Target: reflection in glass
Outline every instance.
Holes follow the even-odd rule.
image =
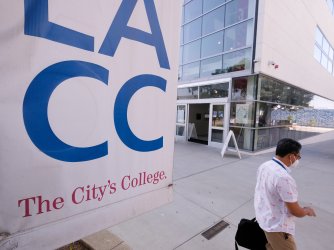
[[[334,127],[334,110],[327,109],[315,109],[305,108],[298,106],[278,104],[268,103],[258,103],[257,119],[256,123],[257,127],[267,127],[284,126],[291,127],[292,129],[296,126],[319,127]]]
[[[232,50],[243,47],[247,46],[251,46],[251,45],[253,41],[253,23],[254,22],[250,21],[248,22],[244,22],[232,27],[225,30],[224,43],[224,51]]]
[[[224,105],[213,105],[212,116],[212,126],[215,127],[223,127],[224,123]]]
[[[200,56],[200,40],[196,40],[198,41],[192,42],[183,46],[183,63],[185,64],[194,61],[199,60]]]
[[[178,88],[177,91],[177,100],[195,99],[198,99],[198,87],[187,87],[185,88]]]
[[[211,135],[211,141],[214,142],[222,143],[223,139],[223,130],[213,129],[210,131],[212,132]]]
[[[210,33],[220,30],[224,28],[224,22],[225,6],[223,6],[203,16],[203,21],[202,34],[203,36]],[[204,0],[206,1],[208,0]]]
[[[254,116],[255,112],[254,110],[255,106],[255,102],[240,102],[236,103],[231,103],[230,116],[230,125],[239,126],[253,127],[254,121]]]
[[[252,11],[254,5],[254,1],[252,0],[234,0],[226,4],[226,9],[225,26],[228,26],[246,19],[251,17],[249,13],[252,13],[252,16],[254,11]]]
[[[184,23],[185,23],[192,20],[193,19],[201,15],[202,13],[202,0],[192,0],[192,1],[184,6]]]
[[[185,126],[176,125],[176,135],[180,136],[184,136],[185,130]]]
[[[191,80],[195,79],[199,77],[199,62],[194,62],[196,63],[191,63],[183,66],[182,76],[182,80]]]
[[[178,105],[177,108],[177,114],[176,121],[177,123],[181,123],[184,124],[185,122],[185,105]]]
[[[251,63],[250,65],[251,57],[251,49],[244,49],[246,50],[242,50],[225,54],[223,57],[223,73],[243,70],[250,69]]]
[[[201,54],[201,58],[206,57],[222,53],[223,43],[223,32],[218,32],[206,37],[202,39]]]
[[[232,82],[232,100],[254,100],[255,96],[256,85],[255,78],[252,76],[248,76],[250,77],[246,77],[234,78]]]
[[[179,81],[182,77],[182,69],[181,65],[178,69],[178,79]]]
[[[234,133],[236,137],[238,147],[240,148],[238,149],[248,150],[252,150],[252,143],[254,134],[254,130],[247,128],[235,127],[231,127],[230,130],[232,130]],[[230,147],[234,147],[234,145],[233,140],[230,140],[229,145]]]
[[[214,75],[221,74],[222,72],[222,56],[218,56],[216,57],[215,57],[204,60],[201,61],[201,65],[200,76],[202,77]]]
[[[224,0],[204,0],[203,3],[203,11],[204,13],[224,3],[226,1]]]
[[[200,37],[201,35],[201,18],[199,18],[183,26],[184,34],[184,43],[188,43],[190,41]]]
[[[283,83],[277,80],[272,79],[267,77],[261,76],[260,78],[259,93],[259,97],[261,101],[265,101],[272,102],[287,104],[298,106],[308,107],[309,103],[312,99],[314,95],[306,91]]]
[[[228,93],[229,83],[227,82],[223,83],[222,83],[210,85],[199,86],[199,98],[202,99],[211,98],[215,98],[228,97]]]

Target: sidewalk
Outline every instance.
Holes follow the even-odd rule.
[[[254,218],[253,199],[256,171],[259,165],[273,156],[273,149],[257,155],[243,155],[241,160],[233,153],[227,153],[222,160],[219,150],[193,143],[177,142],[175,146],[174,163],[174,202],[108,229],[114,234],[121,238],[130,247],[135,250],[166,249],[193,249],[219,249],[230,250],[234,249],[234,237],[239,219],[244,218]],[[330,132],[301,141],[303,148],[301,153],[302,157],[300,167],[292,172],[298,186],[300,204],[314,206],[318,217],[308,217],[297,219],[296,228],[296,239],[299,250],[313,250],[332,249],[334,242],[332,234],[334,222],[334,132]],[[201,234],[221,220],[231,224],[211,239],[207,240]]]

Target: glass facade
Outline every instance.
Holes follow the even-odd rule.
[[[275,146],[280,138],[289,137],[298,140],[326,131],[334,130],[334,102],[280,81],[264,75],[252,75],[254,76],[237,77],[232,80],[230,94],[228,82],[178,88],[177,100],[196,100],[205,99],[209,102],[210,98],[225,98],[230,97],[229,125],[229,129],[234,132],[239,148],[244,150],[255,151]],[[212,141],[222,142],[223,130],[219,129],[225,127],[223,105],[214,104],[212,111]],[[183,129],[180,125],[180,120],[184,121],[183,113],[178,107],[177,134],[183,133]]]
[[[334,102],[272,78],[261,75],[259,76],[254,76],[235,78],[232,82],[230,120],[230,129],[233,130],[236,136],[238,145],[241,149],[254,151],[276,146],[278,140],[285,137],[289,137],[298,140],[317,134],[321,131],[334,128]]]
[[[197,99],[200,103],[213,106],[210,136],[212,142],[222,142],[224,130],[228,129],[234,132],[239,148],[244,150],[255,151],[275,146],[281,138],[288,137],[298,140],[311,136],[323,131],[334,129],[334,102],[265,75],[252,75],[252,62],[255,14],[255,0],[183,0],[183,15],[181,28],[180,51],[179,80],[185,82],[198,80],[205,81],[218,75],[222,78],[232,78],[231,86],[226,82],[215,84],[193,86],[178,88],[177,99],[183,103],[190,103],[194,104]],[[329,73],[334,76],[334,47],[329,42],[318,26],[315,32],[315,38],[313,56]],[[228,104],[230,108],[229,113],[224,113],[222,104],[216,104],[219,98],[224,98],[224,105]],[[334,13],[334,0],[326,0],[331,12]],[[177,127],[177,134],[182,134],[185,128],[178,122]],[[209,127],[209,123],[205,125]]]
[[[188,87],[178,88],[177,93],[177,100],[185,100],[198,99],[202,99],[221,98],[228,97],[229,82],[224,82],[223,83],[213,84],[203,85],[192,87]]]
[[[180,44],[180,57],[179,80],[184,81],[188,81],[203,78],[208,78],[220,74],[224,74],[237,71],[245,71],[250,72],[251,67],[252,49],[254,30],[255,0],[232,0],[228,1],[222,0],[190,0],[184,1]]]

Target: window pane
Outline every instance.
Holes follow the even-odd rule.
[[[326,54],[327,56],[329,53],[329,43],[328,42],[324,37],[322,47],[323,50]]]
[[[244,100],[248,99],[249,100],[253,100],[255,96],[255,92],[256,86],[255,78],[252,76],[248,77],[246,77],[234,78],[232,84],[232,100]]]
[[[245,49],[247,50],[243,50],[230,53],[224,55],[223,58],[223,73],[237,71],[248,69],[250,69],[251,54],[251,50],[249,49]]]
[[[223,130],[214,129],[210,130],[212,131],[211,137],[211,141],[214,142],[222,143],[223,139]]]
[[[216,98],[227,97],[228,95],[228,93],[229,83],[221,83],[219,84],[207,85],[199,87],[199,98],[201,99],[212,98]]]
[[[203,11],[204,13],[224,3],[226,1],[224,0],[204,0],[203,3]]]
[[[182,79],[182,67],[183,66],[179,67],[178,72],[178,80]]]
[[[321,62],[322,66],[326,68],[327,70],[327,66],[328,60],[325,54],[322,54]]]
[[[332,0],[331,0],[327,0],[327,3],[331,13],[333,12],[333,7],[334,9],[333,2]]]
[[[212,126],[215,127],[223,127],[224,123],[224,105],[213,105],[212,122]]]
[[[201,15],[202,13],[202,0],[192,0],[191,2],[184,6],[184,23],[185,23],[192,20],[193,19]]]
[[[195,79],[199,77],[199,62],[194,62],[196,63],[193,63],[186,65],[183,66],[183,71],[182,80],[190,80]]]
[[[275,85],[276,83],[272,80],[267,78],[261,77],[260,88],[260,100],[264,101],[268,101],[271,102],[273,98],[272,91],[274,88],[275,90]]]
[[[178,105],[177,108],[177,113],[176,122],[179,123],[184,124],[185,122],[185,105]]]
[[[322,42],[323,36],[319,28],[317,26],[316,33],[316,42],[319,46],[320,44],[320,48],[322,46]]]
[[[199,18],[194,21],[185,25],[184,24],[183,30],[184,28],[184,43],[188,43],[190,41],[200,37],[201,35],[201,18]]]
[[[334,52],[332,47],[330,47],[329,54],[330,61],[331,59],[333,62],[334,58]]]
[[[247,127],[253,126],[254,120],[254,106],[255,108],[254,102],[248,102],[250,103],[243,102],[241,103],[231,103],[230,116],[230,125],[245,126],[249,126]]]
[[[239,148],[240,149],[249,150],[253,150],[253,146],[252,148],[254,135],[254,130],[246,128],[232,127],[230,127],[230,130],[232,130],[237,138],[237,144]],[[229,145],[230,147],[234,147],[234,144],[232,140],[230,140]]]
[[[291,106],[289,106],[278,104],[262,103],[258,103],[259,106],[258,111],[257,119],[256,123],[258,127],[266,127],[273,126],[286,125],[290,125],[295,119],[295,113],[296,112],[291,109],[290,111]]]
[[[182,45],[184,43],[183,38],[183,32],[184,34],[183,29],[183,27],[181,27],[180,32],[180,45]]]
[[[183,46],[180,46],[179,51],[179,65],[182,65],[183,63],[182,58],[183,60]]]
[[[206,37],[202,39],[201,57],[206,57],[222,53],[223,43],[223,32],[218,32],[214,34]]]
[[[177,91],[177,98],[178,100],[193,99],[198,99],[198,87],[189,87],[185,88],[178,88]]]
[[[203,16],[203,35],[205,35],[221,29],[224,27],[224,20],[225,6],[223,6]]]
[[[200,76],[203,77],[220,74],[222,73],[222,56],[219,56],[215,57],[204,60],[201,61],[201,65]]]
[[[226,29],[224,37],[224,51],[226,51],[252,45],[253,32],[253,28],[252,21],[248,21],[250,22],[245,22],[237,25],[230,28]]]
[[[320,63],[321,61],[321,51],[316,44],[314,47],[314,56],[316,60]]]
[[[182,126],[176,125],[176,135],[180,136],[184,136],[185,128],[185,126]]]
[[[245,0],[235,0],[226,4],[226,13],[225,26],[228,26],[246,19],[252,16],[253,14],[249,12],[254,12],[249,9],[249,4],[253,5],[253,1]]]
[[[185,64],[190,62],[193,61],[199,60],[200,56],[200,40],[197,40],[197,41],[190,43],[186,45],[184,45],[183,52],[183,63]]]

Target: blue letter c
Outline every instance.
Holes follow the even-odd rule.
[[[23,116],[25,127],[30,138],[37,148],[47,155],[55,159],[68,162],[78,162],[96,159],[104,156],[108,154],[108,145],[107,141],[95,146],[82,148],[69,145],[60,140],[53,132],[49,124],[47,112],[49,100],[56,87],[66,80],[76,77],[89,77],[99,80],[107,85],[108,83],[108,70],[96,64],[80,61],[65,61],[51,65],[39,73],[32,81],[25,94],[23,105]]]
[[[144,152],[152,151],[157,150],[163,147],[163,137],[150,141],[145,141],[138,138],[131,130],[128,123],[127,114],[128,106],[131,99],[134,94],[141,88],[150,86],[158,88],[165,91],[166,87],[166,80],[158,76],[145,74],[147,75],[139,75],[132,78],[125,83],[120,90],[116,98],[114,109],[114,121],[116,130],[122,142],[130,148],[137,151]]]

